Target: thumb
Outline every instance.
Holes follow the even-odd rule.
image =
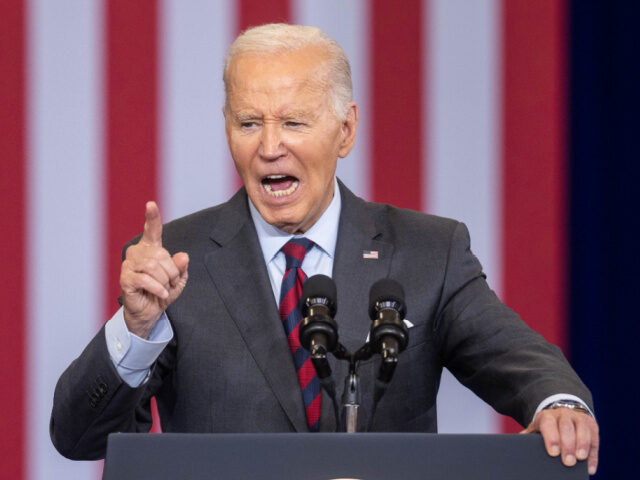
[[[535,433],[539,431],[539,428],[537,423],[535,419],[526,427],[526,428],[519,432],[519,434],[524,434]]]
[[[187,253],[183,252],[178,252],[172,257],[175,265],[180,271],[182,274],[187,269],[189,261],[189,257]]]

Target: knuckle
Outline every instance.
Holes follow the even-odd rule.
[[[551,428],[556,425],[557,421],[556,420],[553,416],[547,415],[545,415],[540,418],[539,423],[541,429],[545,428],[546,429]]]
[[[126,273],[122,273],[120,277],[119,281],[121,288],[124,288],[128,286],[132,283],[131,280],[131,275]]]
[[[141,267],[143,271],[149,272],[153,271],[156,269],[157,263],[155,260],[151,259],[147,259],[142,263]]]
[[[571,434],[575,431],[573,426],[570,422],[562,421],[559,424],[559,429],[562,435],[566,435]]]
[[[121,267],[121,278],[124,276],[129,274],[132,270],[132,262],[127,259],[122,262]]]
[[[159,261],[162,260],[166,259],[169,255],[169,254],[167,250],[161,247],[154,247],[151,253],[151,257],[154,258]]]

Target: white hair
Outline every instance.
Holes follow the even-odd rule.
[[[225,89],[225,108],[228,108],[229,82],[229,69],[231,62],[236,55],[243,54],[270,54],[300,50],[306,47],[315,46],[323,48],[328,55],[327,61],[322,63],[323,74],[319,80],[325,83],[330,100],[329,105],[335,115],[342,121],[346,118],[348,103],[352,101],[353,95],[350,64],[345,53],[338,43],[317,27],[273,23],[250,28],[244,31],[231,45],[227,51],[224,68],[223,77]]]

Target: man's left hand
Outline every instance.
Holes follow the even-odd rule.
[[[563,464],[567,466],[574,466],[577,460],[584,460],[588,458],[588,471],[591,476],[596,473],[598,461],[599,437],[599,431],[597,423],[594,418],[585,413],[566,408],[540,410],[529,426],[520,433],[541,433],[545,443],[545,447],[549,455],[555,457],[561,454]]]

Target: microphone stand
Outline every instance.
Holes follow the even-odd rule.
[[[349,360],[349,371],[345,379],[344,388],[342,398],[342,411],[341,432],[354,433],[357,431],[358,417],[358,411],[360,404],[360,380],[357,371],[357,362],[361,360],[366,360],[372,356],[372,351],[368,342],[354,354],[351,354],[340,344],[338,349],[334,352],[334,356],[339,359]]]
[[[337,431],[349,433],[357,433],[359,407],[361,399],[360,392],[360,380],[357,371],[357,365],[359,361],[369,359],[375,352],[372,345],[369,341],[359,349],[355,354],[351,354],[339,341],[333,352],[334,357],[339,360],[345,360],[349,362],[349,370],[344,382],[344,388],[341,400],[341,415],[336,402],[336,390],[327,359],[327,352],[323,344],[312,345],[311,354],[312,362],[319,377],[321,386],[332,400],[336,421]],[[371,430],[378,403],[386,391],[393,375],[398,359],[396,349],[386,350],[381,354],[382,360],[380,372],[375,382],[373,407],[367,428],[367,432]]]
[[[359,382],[359,377],[355,371],[350,371],[345,380],[344,390],[342,398],[343,412],[341,430],[347,433],[354,433],[357,431],[358,411],[360,401]]]

